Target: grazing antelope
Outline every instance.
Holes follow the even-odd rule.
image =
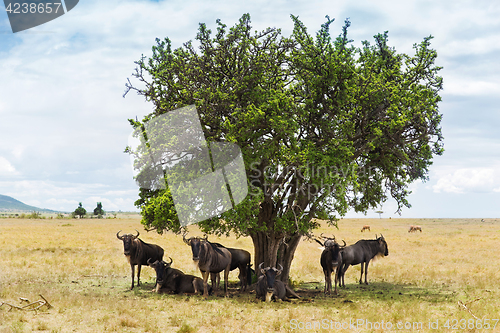
[[[366,230],[371,231],[370,228],[370,226],[368,225],[364,225],[361,230],[361,232],[362,232]]]

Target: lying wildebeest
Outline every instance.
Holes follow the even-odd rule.
[[[340,268],[342,260],[341,249],[346,246],[345,240],[343,246],[341,246],[335,241],[335,237],[332,238],[326,237],[321,234],[321,238],[325,239],[324,243],[317,239],[314,240],[324,247],[324,249],[321,255],[320,261],[325,277],[325,284],[324,293],[330,294],[332,285],[331,276],[332,272],[336,269],[335,276],[335,289],[334,293],[338,294],[337,290],[338,272]]]
[[[157,260],[153,262],[148,259],[148,265],[156,270],[156,285],[154,290],[158,293],[167,292],[172,292],[176,294],[189,293],[194,293],[203,292],[203,280],[200,278],[193,275],[188,275],[177,269],[170,268],[173,261],[170,257],[170,262],[160,261]],[[210,286],[208,292],[211,293],[212,288]]]
[[[251,284],[251,273],[250,266],[251,256],[249,252],[245,250],[241,249],[232,248],[228,248],[218,243],[210,243],[219,247],[226,248],[231,254],[231,262],[230,271],[232,271],[239,267],[239,278],[241,286],[241,291],[245,291],[248,285]],[[220,279],[218,273],[217,275],[215,285],[218,286]],[[211,282],[214,283],[214,281]]]
[[[364,225],[361,230],[361,232],[362,232],[366,230],[370,231],[370,226],[368,225]]]
[[[204,294],[203,292],[204,297],[208,297],[208,278],[211,273],[219,273],[224,271],[224,285],[225,295],[228,296],[228,277],[231,265],[232,256],[228,249],[223,247],[219,247],[209,242],[206,237],[202,239],[199,237],[192,237],[187,240],[183,234],[184,242],[191,246],[193,257],[193,259],[202,273],[203,278]]]
[[[136,264],[138,266],[137,273],[137,286],[141,285],[140,284],[140,279],[141,265],[148,265],[147,260],[150,259],[154,261],[157,260],[161,261],[163,259],[164,251],[161,247],[155,244],[150,244],[146,243],[138,238],[140,234],[136,229],[138,235],[126,234],[121,236],[118,234],[122,231],[120,230],[116,235],[118,239],[123,240],[124,250],[124,254],[127,258],[131,266],[132,276],[132,284],[130,289],[134,289],[134,269]]]
[[[388,247],[383,235],[382,235],[374,240],[360,240],[354,244],[346,247],[341,251],[342,261],[341,269],[338,270],[338,277],[340,280],[339,285],[344,286],[345,288],[344,277],[346,271],[350,265],[354,265],[361,264],[361,276],[359,281],[360,285],[362,283],[363,271],[365,274],[365,284],[368,284],[367,278],[368,266],[370,261],[377,255],[384,256],[388,256]]]
[[[413,225],[411,225],[408,232],[414,232],[418,231],[422,232],[422,230],[421,226]]]
[[[281,268],[279,270],[273,267],[262,268],[263,263],[259,264],[259,269],[262,274],[258,279],[256,286],[256,297],[264,301],[269,302],[274,298],[280,300],[285,300],[289,297],[301,298],[283,282],[279,280],[276,280],[276,277],[280,275],[282,271],[283,267],[280,265]]]

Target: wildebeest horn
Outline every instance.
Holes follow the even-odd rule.
[[[121,231],[122,230],[118,231],[116,235],[118,239],[123,240],[123,236],[119,236],[119,234]]]
[[[186,239],[185,237],[186,233],[183,233],[182,237],[183,235],[183,241],[188,245],[190,245],[190,239]]]
[[[279,269],[276,275],[277,276],[281,274],[283,269],[283,266],[281,264],[277,264],[282,268]]]
[[[147,263],[149,266],[154,263],[151,262],[151,258],[148,258]]]
[[[168,265],[169,266],[173,263],[173,259],[170,257],[169,256],[170,262],[166,264]]]
[[[205,234],[203,238],[199,238],[202,239],[205,241],[208,241],[208,235]]]
[[[134,239],[138,238],[140,234],[138,230],[136,229],[135,229],[137,233],[138,234],[134,236]]]
[[[258,268],[264,275],[264,269],[262,269],[262,265],[265,263],[263,262],[259,264]]]
[[[324,246],[324,244],[319,240],[315,238],[313,239],[320,244],[322,246]]]
[[[340,247],[346,247],[346,243],[345,240],[342,240],[344,244],[344,245]]]

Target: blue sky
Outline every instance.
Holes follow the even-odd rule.
[[[436,157],[430,170],[428,182],[411,184],[413,193],[409,198],[412,208],[403,210],[401,217],[470,217],[483,218],[500,217],[500,134],[497,129],[500,122],[500,65],[497,59],[500,49],[500,3],[489,1],[213,1],[81,0],[74,9],[57,19],[26,31],[13,34],[5,10],[0,8],[0,194],[12,196],[30,205],[58,210],[73,211],[81,201],[88,210],[93,209],[98,201],[102,202],[105,210],[135,211],[133,203],[137,198],[138,189],[134,181],[129,155],[123,153],[131,130],[128,120],[151,112],[152,106],[131,92],[124,98],[125,83],[135,68],[134,62],[143,55],[149,55],[156,38],[170,37],[175,48],[195,37],[199,23],[204,22],[213,29],[218,18],[231,27],[245,13],[250,13],[254,28],[279,27],[284,35],[289,35],[292,28],[291,14],[298,15],[312,33],[318,30],[328,14],[337,20],[331,25],[332,34],[338,35],[345,19],[350,17],[351,25],[349,35],[355,46],[381,32],[389,30],[389,43],[399,51],[412,54],[412,45],[433,34],[432,47],[438,51],[437,64],[443,67],[444,88],[440,108],[445,147],[444,156]],[[396,204],[390,200],[381,206],[385,216],[395,216]],[[373,212],[368,212],[367,217],[379,217]]]

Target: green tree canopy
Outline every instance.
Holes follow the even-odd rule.
[[[360,48],[354,47],[347,34],[350,23],[347,19],[338,37],[332,37],[329,28],[333,20],[328,17],[314,37],[297,17],[291,16],[295,26],[290,37],[283,37],[279,29],[269,28],[260,32],[252,32],[250,16],[246,14],[230,29],[218,19],[215,34],[202,22],[196,37],[197,48],[191,41],[174,50],[169,39],[157,39],[151,57],[142,56],[133,75],[138,83],[127,82],[127,91],[134,90],[154,104],[154,111],[141,121],[129,120],[139,137],[144,130],[144,124],[156,116],[187,105],[196,105],[207,140],[234,142],[241,148],[246,167],[250,192],[245,201],[232,210],[198,224],[203,231],[220,235],[232,232],[239,236],[251,236],[255,247],[255,265],[264,262],[266,266],[280,264],[284,267],[283,280],[288,279],[291,260],[301,237],[310,234],[318,225],[315,218],[328,219],[332,225],[351,208],[360,213],[376,208],[390,196],[398,202],[398,213],[404,207],[410,207],[408,185],[418,179],[425,180],[434,155],[442,155],[443,147],[438,106],[443,79],[437,74],[441,68],[434,64],[437,54],[430,46],[431,36],[414,45],[414,55],[401,54],[388,45],[388,32],[375,35],[373,44],[365,40]],[[169,189],[141,189],[135,205],[141,209],[144,225],[161,233],[165,230],[181,231]],[[134,156],[140,177],[142,150],[127,147],[126,151]]]
[[[86,210],[83,207],[81,201],[79,204],[79,207],[75,209],[75,211],[73,213],[74,216],[79,216],[79,218],[83,218],[86,214]]]
[[[96,215],[97,215],[101,216],[105,214],[104,210],[102,208],[102,204],[101,202],[97,202],[97,205],[93,212],[95,216]]]

